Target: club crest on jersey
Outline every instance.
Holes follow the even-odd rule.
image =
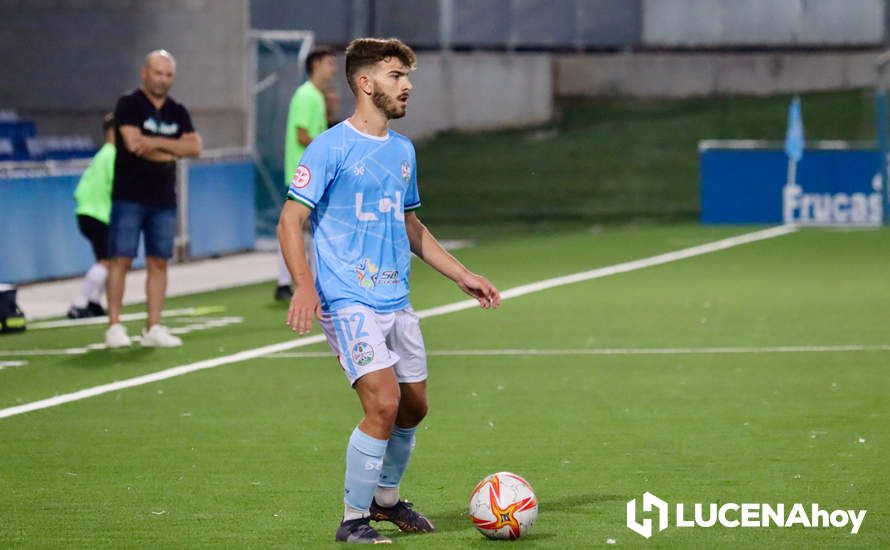
[[[376,287],[378,275],[378,267],[372,263],[369,259],[365,258],[355,267],[355,272],[356,272],[359,284],[362,288],[371,289]]]
[[[411,177],[411,167],[408,161],[404,160],[401,164],[401,174],[403,179],[405,183],[408,183]]]
[[[310,183],[311,179],[311,172],[306,166],[301,164],[297,169],[294,175],[291,183],[294,187],[299,188],[304,188]]]
[[[352,359],[355,364],[362,367],[366,366],[372,362],[374,358],[374,350],[372,346],[365,342],[358,342],[353,347],[351,353]]]

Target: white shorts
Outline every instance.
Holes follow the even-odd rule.
[[[399,383],[411,383],[426,380],[428,376],[425,347],[417,316],[411,307],[396,312],[388,313],[378,313],[362,306],[350,306],[324,316],[320,324],[351,385],[364,375],[382,369],[393,367]]]

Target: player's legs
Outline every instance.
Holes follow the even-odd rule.
[[[106,281],[106,291],[108,302],[108,307],[109,325],[120,324],[120,313],[122,305],[126,275],[130,268],[132,262],[132,258],[124,257],[114,257],[110,259],[108,274]]]
[[[393,507],[399,502],[399,485],[406,470],[415,445],[415,433],[418,425],[426,415],[428,408],[426,393],[426,381],[414,383],[400,383],[400,397],[399,406],[394,423],[392,427],[378,485],[375,494],[375,502],[382,507]]]
[[[382,440],[388,439],[400,407],[400,388],[392,367],[372,372],[363,376],[355,383],[354,387],[361,403],[364,412],[364,416],[358,427],[361,431],[370,436]]]
[[[146,330],[156,325],[160,324],[162,311],[165,299],[167,284],[167,271],[168,259],[150,256],[146,258],[146,281],[147,315]]]
[[[141,342],[143,346],[162,347],[174,347],[182,344],[182,340],[171,334],[167,328],[161,325],[161,314],[165,300],[168,277],[168,261],[172,257],[176,227],[176,208],[151,208],[145,219],[143,227],[145,243],[147,275],[146,279],[147,319]]]
[[[126,274],[132,264],[132,260],[137,254],[138,244],[144,213],[143,207],[136,203],[121,201],[114,201],[112,207],[108,236],[108,253],[110,261],[106,285],[107,289],[109,326],[119,325]]]
[[[347,542],[389,542],[388,538],[380,536],[369,524],[371,504],[379,478],[390,430],[397,414],[399,399],[399,386],[392,368],[384,368],[363,375],[355,382],[354,387],[364,411],[364,417],[352,433],[347,446],[343,521],[337,531],[335,540]]]
[[[432,523],[425,517],[412,509],[412,503],[400,500],[399,487],[415,446],[415,434],[417,427],[428,412],[426,356],[418,318],[411,309],[396,312],[392,327],[387,338],[388,346],[401,358],[394,368],[400,387],[400,403],[384,457],[380,478],[371,509],[372,520],[394,522],[402,531],[415,532],[429,532],[434,530]]]
[[[381,536],[370,525],[370,507],[379,478],[390,432],[398,412],[400,387],[392,366],[400,359],[386,347],[384,332],[391,326],[393,315],[379,315],[364,307],[354,306],[325,314],[320,324],[350,384],[355,390],[364,411],[364,416],[351,435],[347,448],[343,520],[336,533],[336,540],[348,542],[391,542],[388,538]]]
[[[96,262],[88,271],[85,276],[79,293],[74,299],[71,307],[68,312],[68,317],[77,318],[99,316],[105,313],[100,304],[105,287],[108,270],[108,225],[90,216],[77,215],[79,229],[92,246]]]
[[[148,317],[146,325],[147,330],[160,323],[167,285],[167,274],[168,260],[172,257],[176,227],[176,208],[151,208],[145,218],[143,225],[147,269],[146,290]]]

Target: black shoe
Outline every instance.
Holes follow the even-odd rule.
[[[395,524],[403,532],[425,533],[434,531],[434,526],[427,518],[413,509],[413,503],[406,501],[400,501],[392,507],[386,508],[379,506],[374,499],[370,507],[370,518],[375,521],[388,521]]]
[[[98,317],[107,315],[104,309],[100,304],[96,302],[90,301],[87,306],[87,308],[92,314],[94,316]]]
[[[73,305],[67,310],[67,317],[70,319],[76,319],[89,318],[94,316],[88,307],[84,308],[79,308]]]
[[[293,295],[293,291],[290,285],[278,285],[273,296],[276,301],[289,301]]]
[[[335,535],[335,541],[342,542],[364,544],[388,544],[393,543],[391,539],[380,534],[370,526],[370,517],[342,521]]]

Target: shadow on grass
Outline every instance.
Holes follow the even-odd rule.
[[[544,513],[551,512],[582,512],[581,508],[599,503],[625,501],[626,497],[622,495],[581,494],[555,499],[545,499],[540,501],[539,508]],[[473,527],[464,508],[463,510],[456,510],[443,514],[431,516],[438,532],[449,532],[463,530]],[[544,538],[551,535],[542,534],[537,536],[533,534],[528,539]]]

